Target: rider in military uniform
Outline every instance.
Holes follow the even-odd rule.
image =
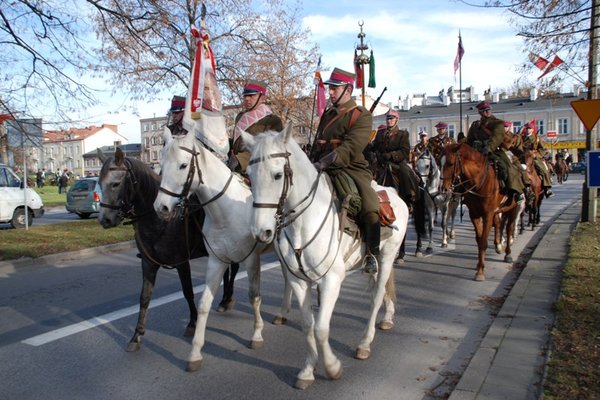
[[[414,166],[417,157],[422,153],[428,148],[428,133],[425,131],[420,131],[418,136],[419,136],[420,141],[415,145],[412,151],[411,158],[411,163]]]
[[[372,124],[372,114],[365,108],[357,105],[351,97],[355,78],[354,74],[335,67],[330,77],[324,84],[328,85],[329,98],[331,105],[322,115],[318,125],[315,143],[311,150],[310,158],[318,170],[331,171],[337,169],[341,169],[351,176],[357,187],[362,200],[362,208],[359,215],[368,252],[365,261],[365,272],[372,273],[377,272],[380,240],[379,203],[378,196],[371,186],[373,177],[363,153],[370,139]]]
[[[390,110],[386,115],[386,126],[378,130],[372,144],[371,148],[374,154],[373,158],[378,164],[376,180],[379,184],[387,183],[386,176],[389,176],[388,167],[398,179],[395,186],[400,196],[410,208],[417,199],[418,193],[418,183],[415,175],[410,169],[408,163],[410,155],[410,144],[408,131],[399,129],[397,125],[399,117],[398,111]]]
[[[542,179],[542,184],[546,198],[553,196],[550,172],[548,170],[546,164],[542,158],[545,150],[542,139],[537,135],[533,134],[533,126],[530,122],[523,126],[521,133],[522,137],[522,145],[524,150],[530,150],[534,152],[534,164],[536,170]]]
[[[170,124],[166,125],[171,132],[172,136],[184,135],[187,134],[187,130],[184,129],[182,124],[183,120],[186,98],[181,96],[174,96],[171,101],[171,106],[169,110]]]
[[[504,124],[502,120],[498,119],[492,115],[491,106],[488,102],[482,101],[476,107],[481,117],[480,120],[473,122],[467,134],[466,143],[482,153],[496,165],[498,178],[505,187],[507,194],[514,196],[516,200],[520,200],[524,191],[524,185],[521,173],[506,154],[507,144],[505,140],[504,128]]]
[[[453,139],[448,136],[448,124],[444,122],[438,122],[435,126],[437,131],[437,135],[431,138],[428,142],[428,147],[434,158],[439,167],[442,153],[444,149],[447,145],[456,143]]]
[[[254,80],[249,80],[245,85],[242,94],[244,111],[236,115],[232,149],[228,163],[232,170],[244,174],[250,158],[250,153],[246,151],[242,148],[241,131],[245,131],[254,135],[270,130],[283,131],[283,123],[279,116],[275,115],[269,106],[265,104],[266,100],[267,86],[265,82]]]

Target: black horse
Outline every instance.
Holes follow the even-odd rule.
[[[127,351],[138,351],[141,344],[141,338],[144,334],[148,309],[158,271],[161,267],[177,269],[184,295],[190,311],[190,320],[183,335],[190,337],[194,334],[197,317],[197,309],[195,304],[189,260],[207,255],[202,235],[202,226],[204,219],[204,214],[197,201],[190,199],[187,207],[182,207],[180,215],[167,222],[163,221],[154,211],[153,203],[160,186],[160,177],[147,166],[137,159],[125,157],[121,150],[117,149],[114,157],[105,157],[99,149],[98,153],[103,163],[99,180],[102,190],[102,208],[97,219],[104,228],[115,227],[125,220],[133,225],[136,243],[142,263],[143,283],[140,299],[140,309],[135,332],[127,347]],[[224,277],[224,295],[220,307],[220,312],[229,309],[233,304],[233,284],[238,265],[232,265],[231,272]]]

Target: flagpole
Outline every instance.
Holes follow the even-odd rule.
[[[318,89],[319,83],[315,84],[315,88],[314,92],[312,109],[311,116],[310,129],[308,137],[308,145],[312,143],[311,137],[312,139],[312,133],[314,126],[314,121],[316,102],[318,93]]]
[[[464,134],[463,125],[463,117],[462,86],[462,57],[460,57],[459,60],[459,113],[460,127],[459,132],[463,132]],[[462,42],[461,38],[460,29],[459,31],[459,45],[462,46]]]

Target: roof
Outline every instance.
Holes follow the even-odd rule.
[[[78,141],[83,140],[97,133],[103,129],[108,129],[118,133],[118,129],[117,125],[107,124],[103,124],[100,126],[90,126],[82,128],[71,128],[67,130],[46,131],[44,134],[44,142],[50,142]]]

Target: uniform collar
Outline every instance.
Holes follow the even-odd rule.
[[[344,105],[339,105],[336,107],[334,107],[334,111],[335,110],[337,114],[344,113],[348,110],[352,108],[357,106],[356,102],[352,99],[350,99],[350,100],[343,104]]]

